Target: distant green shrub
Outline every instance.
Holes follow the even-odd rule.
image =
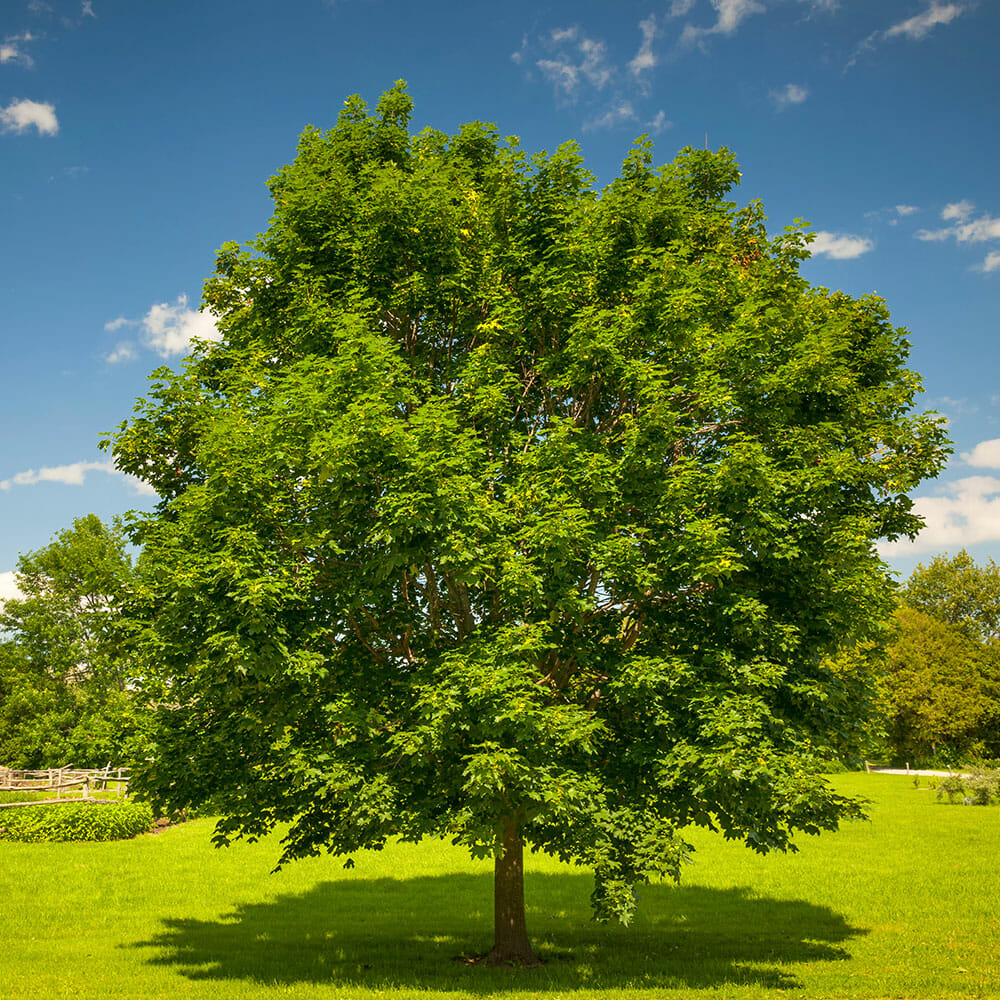
[[[0,812],[0,840],[27,842],[108,841],[129,839],[150,829],[153,812],[147,803],[125,802],[111,805],[55,805],[5,809]]]
[[[964,792],[964,784],[962,779],[956,775],[941,778],[938,784],[937,799],[941,800],[944,795],[947,795],[949,803],[954,803],[956,795],[962,795]]]
[[[966,783],[973,805],[989,805],[994,798],[1000,799],[1000,770],[990,769],[976,769]]]
[[[975,776],[967,780],[967,786],[969,793],[970,804],[977,805],[989,805],[992,800],[993,790],[992,782],[985,778],[980,776]]]
[[[1000,770],[977,768],[963,776],[953,775],[941,778],[938,784],[937,798],[940,800],[946,794],[950,803],[954,803],[956,796],[961,796],[960,801],[969,805],[989,805],[995,799],[1000,801]]]

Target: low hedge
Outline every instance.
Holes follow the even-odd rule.
[[[0,840],[24,842],[106,841],[129,839],[150,829],[153,817],[149,804],[134,802],[124,802],[106,805],[87,804],[35,806],[0,810]]]

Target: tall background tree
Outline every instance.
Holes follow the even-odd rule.
[[[919,564],[901,590],[901,607],[895,616],[896,637],[887,650],[882,677],[888,741],[891,753],[901,762],[962,764],[977,758],[1000,759],[1000,569],[991,559],[981,567],[963,550],[953,557],[937,556],[927,565]]]
[[[814,773],[855,708],[823,656],[874,633],[891,608],[890,587],[872,542],[918,529],[905,492],[942,466],[947,445],[939,423],[910,411],[920,379],[904,366],[908,346],[881,301],[811,288],[797,273],[809,239],[797,228],[769,238],[759,202],[739,208],[725,197],[740,176],[731,153],[687,150],[658,170],[640,141],[610,185],[597,192],[574,146],[530,157],[485,124],[409,134],[411,102],[399,84],[371,112],[351,97],[331,131],[305,130],[294,162],[271,178],[275,214],[267,231],[248,246],[224,245],[204,294],[224,339],[197,347],[183,371],[158,370],[150,394],[109,442],[118,465],[152,483],[162,501],[134,527],[150,567],[130,613],[150,677],[159,685],[163,731],[140,786],[166,809],[212,800],[222,809],[219,842],[289,823],[282,860],[326,850],[346,857],[397,836],[444,835],[495,861],[495,939],[490,961],[535,961],[524,921],[522,870],[524,846],[593,868],[595,914],[629,920],[638,883],[677,872],[690,850],[677,831],[695,822],[762,851],[789,848],[794,831],[818,832],[859,811]]]
[[[0,603],[0,763],[12,767],[99,766],[110,761],[118,763],[135,754],[144,737],[146,714],[134,703],[129,687],[133,662],[128,656],[120,611],[124,597],[134,582],[134,570],[120,523],[107,526],[94,514],[77,519],[42,549],[19,556],[16,578],[21,597]]]

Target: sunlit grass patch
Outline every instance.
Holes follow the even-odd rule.
[[[465,998],[704,997],[988,997],[1000,994],[1000,808],[948,807],[904,778],[844,774],[833,779],[839,788],[873,798],[872,819],[817,838],[801,837],[798,855],[762,857],[701,831],[692,834],[699,851],[681,886],[652,886],[644,890],[634,927],[600,926],[589,919],[590,876],[537,856],[529,857],[526,884],[529,929],[545,965],[541,970],[491,970],[454,960],[487,949],[492,931],[492,867],[441,841],[391,846],[379,854],[361,855],[352,871],[330,858],[304,860],[270,875],[278,852],[275,839],[216,851],[210,844],[211,820],[201,820],[128,842],[105,844],[0,844],[0,929],[6,948],[0,968],[0,997],[165,998],[179,997]]]

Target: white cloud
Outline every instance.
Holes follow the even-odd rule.
[[[974,203],[964,199],[958,202],[947,204],[941,213],[941,218],[946,221],[954,219],[962,221],[966,220],[971,214],[974,209]]]
[[[919,206],[904,204],[898,204],[893,206],[865,212],[865,218],[869,218],[881,223],[885,223],[893,227],[897,226],[902,218],[908,217],[921,211]]]
[[[96,18],[97,15],[94,12],[92,4],[92,0],[83,0],[81,10],[81,17],[87,17]]]
[[[643,73],[653,69],[657,65],[657,60],[653,48],[653,43],[659,32],[656,17],[651,15],[639,23],[642,39],[640,46],[635,56],[629,63],[629,70],[637,79]]]
[[[155,495],[155,491],[147,484],[128,474],[122,473],[109,461],[82,461],[65,465],[26,470],[15,474],[8,479],[0,480],[0,490],[8,491],[14,487],[33,486],[42,483],[56,483],[66,485],[83,486],[89,472],[99,471],[110,475],[121,476],[138,494]]]
[[[544,59],[537,61],[537,66],[553,85],[557,93],[562,92],[570,99],[574,98],[579,81],[579,70],[575,65],[566,61]]]
[[[536,64],[543,74],[553,85],[557,94],[561,94],[568,102],[576,101],[582,83],[587,83],[599,92],[612,80],[614,69],[607,63],[605,43],[581,34],[577,27],[553,30],[550,35],[550,46],[555,48],[551,58],[539,59]]]
[[[610,81],[613,70],[605,64],[605,56],[606,48],[605,43],[585,38],[580,41],[579,49],[584,58],[581,67],[583,74],[597,89],[601,89]]]
[[[940,24],[948,24],[967,9],[967,5],[956,3],[941,4],[937,0],[933,0],[927,10],[890,27],[884,33],[884,37],[888,38],[902,36],[912,40],[920,40],[927,36],[934,27]]]
[[[954,228],[954,234],[957,242],[982,242],[1000,238],[1000,218],[984,215],[977,219],[964,222]]]
[[[647,126],[654,135],[659,134],[669,128],[673,125],[672,121],[668,120],[664,111],[661,108],[647,124]]]
[[[16,582],[14,570],[13,571],[0,572],[0,609],[6,599],[18,599],[21,595]]]
[[[120,316],[115,319],[105,324],[104,327],[105,331],[109,332],[113,332],[127,326],[135,325],[135,321],[129,320],[123,316]]]
[[[711,0],[713,6],[718,14],[718,20],[714,30],[727,34],[733,33],[742,21],[753,14],[764,12],[764,6],[754,0]]]
[[[978,442],[971,452],[962,453],[961,458],[970,466],[1000,469],[1000,438]]]
[[[712,7],[716,10],[716,24],[707,28],[699,28],[689,24],[685,28],[681,36],[681,44],[693,44],[701,41],[705,36],[715,34],[732,35],[743,21],[754,14],[766,12],[764,5],[756,0],[711,0]]]
[[[189,350],[193,338],[209,341],[219,341],[221,336],[210,313],[189,309],[187,295],[180,295],[173,304],[163,303],[154,304],[141,322],[145,343],[163,358],[181,355]]]
[[[617,103],[600,116],[584,123],[582,127],[584,131],[591,131],[613,127],[637,120],[637,115],[630,101],[623,100]]]
[[[111,364],[116,364],[135,360],[138,356],[138,352],[134,343],[127,341],[119,343],[106,357],[106,361]]]
[[[695,0],[672,0],[671,6],[668,12],[668,16],[672,18],[681,17],[687,14],[694,7]]]
[[[32,469],[17,473],[9,479],[0,481],[0,489],[7,491],[13,486],[28,486],[43,482],[52,482],[70,485],[83,485],[87,473],[91,471],[101,471],[113,474],[117,472],[111,462],[90,462],[82,461],[66,465],[51,467],[44,467],[38,470]]]
[[[809,97],[809,90],[805,87],[797,84],[787,83],[785,87],[778,91],[771,90],[770,96],[779,111],[791,106],[803,103]]]
[[[853,259],[873,250],[875,245],[872,240],[864,237],[847,234],[838,234],[825,231],[819,231],[810,246],[812,255],[826,255],[834,259]]]
[[[56,135],[59,128],[54,105],[30,100],[15,100],[5,108],[0,108],[0,125],[3,131],[9,131],[19,134],[34,126],[40,135]]]
[[[971,217],[975,207],[971,201],[963,200],[958,202],[947,204],[940,214],[943,221],[953,221],[952,225],[933,230],[923,229],[917,231],[915,237],[923,241],[939,242],[954,239],[956,243],[978,243],[1000,240],[1000,218],[985,213],[976,218]],[[1000,268],[1000,251],[991,251],[975,269],[988,273]]]
[[[864,53],[874,51],[880,42],[896,38],[904,38],[914,41],[919,41],[926,37],[935,26],[949,23],[960,15],[973,7],[974,3],[941,3],[936,0],[932,0],[931,4],[923,13],[915,15],[884,30],[876,30],[859,42],[845,67],[845,72],[854,66]]]
[[[573,41],[579,36],[579,26],[573,26],[565,29],[555,29],[549,34],[552,42],[557,44],[562,42]]]
[[[29,31],[18,35],[7,36],[0,45],[0,64],[10,63],[17,64],[30,68],[34,65],[34,61],[30,55],[22,49],[23,43],[32,41],[34,38]]]
[[[989,476],[971,476],[943,485],[939,496],[914,497],[914,512],[924,518],[925,526],[913,541],[902,539],[895,542],[882,542],[878,547],[882,556],[901,556],[966,547],[979,543],[1000,541],[1000,479]]]

